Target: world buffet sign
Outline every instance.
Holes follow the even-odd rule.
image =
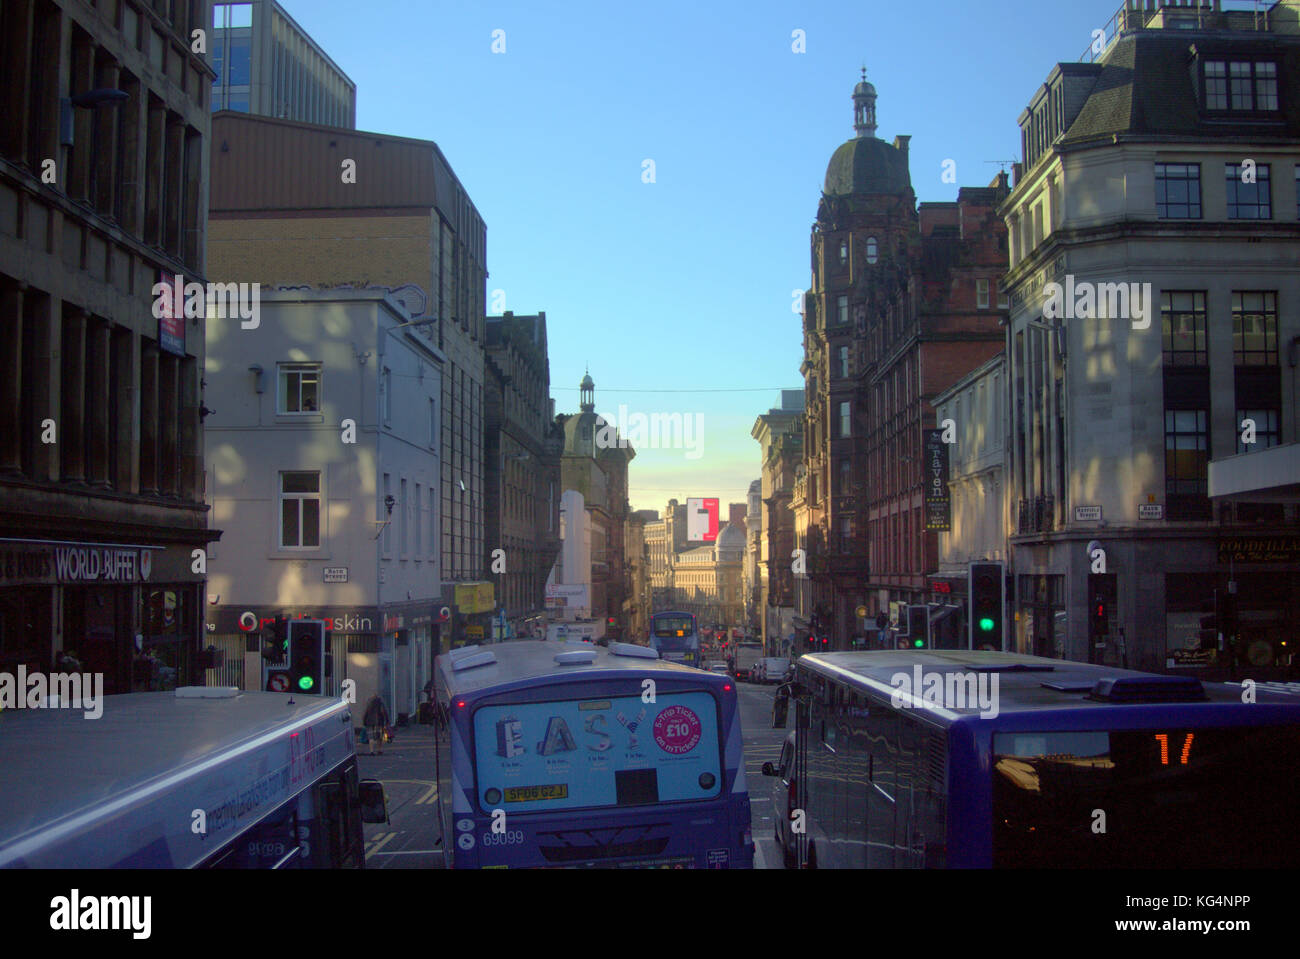
[[[64,544],[21,542],[0,542],[0,582],[11,584],[116,583],[146,583],[152,574],[153,558],[151,548],[109,546],[94,544]]]

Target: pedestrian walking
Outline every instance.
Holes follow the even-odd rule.
[[[376,693],[367,704],[363,717],[363,722],[367,730],[370,754],[382,754],[382,748],[376,751],[376,744],[382,746],[382,738],[389,722],[388,712],[380,695]]]

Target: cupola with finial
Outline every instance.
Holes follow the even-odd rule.
[[[580,384],[580,409],[584,412],[594,412],[595,408],[594,397],[594,382],[590,376],[588,371],[584,376]]]
[[[855,86],[852,98],[854,102],[855,131],[858,138],[874,138],[877,130],[876,115],[876,102],[877,96],[874,86],[866,81],[866,68],[862,67],[862,80]]]

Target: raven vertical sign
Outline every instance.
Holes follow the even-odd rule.
[[[926,430],[924,452],[925,507],[925,531],[951,531],[951,516],[949,483],[949,447],[943,440],[943,429]]]

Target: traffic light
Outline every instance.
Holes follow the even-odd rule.
[[[969,645],[972,650],[984,649],[1001,650],[1005,648],[1005,572],[1003,562],[972,562],[969,567],[968,580],[968,594],[970,601]]]
[[[1217,649],[1220,645],[1220,636],[1223,636],[1225,647],[1236,635],[1237,623],[1236,595],[1228,590],[1215,588],[1213,597],[1202,603],[1199,636],[1201,649]]]
[[[1090,643],[1095,647],[1104,647],[1110,632],[1110,624],[1114,611],[1117,578],[1115,573],[1090,573],[1088,579],[1088,632]]]
[[[907,605],[906,610],[906,618],[908,625],[907,632],[910,648],[919,649],[927,648],[929,639],[929,610],[927,605]]]
[[[288,635],[287,626],[288,620],[284,617],[278,617],[267,625],[263,633],[262,654],[265,660],[272,663],[285,663],[288,659]]]
[[[1104,597],[1096,597],[1091,604],[1092,636],[1103,637],[1109,635],[1109,612],[1108,605]]]
[[[1231,590],[1234,584],[1230,584],[1230,589],[1215,592],[1218,596],[1217,605],[1218,625],[1225,637],[1229,639],[1235,638],[1237,634],[1237,595]]]
[[[1213,598],[1205,600],[1202,604],[1198,635],[1199,639],[1199,648],[1203,650],[1212,650],[1218,648],[1219,627],[1218,622],[1218,601],[1219,591],[1215,589]]]
[[[324,695],[324,680],[326,673],[325,640],[324,622],[319,620],[291,620],[288,626],[290,691],[314,695]]]

